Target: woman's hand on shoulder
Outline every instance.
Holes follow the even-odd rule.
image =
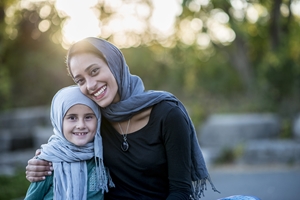
[[[44,160],[35,159],[37,158],[35,157],[40,154],[40,150],[37,150],[36,152],[36,156],[34,157],[28,161],[28,165],[26,167],[26,179],[31,182],[35,182],[44,180],[46,175],[51,175],[53,170],[52,163]]]

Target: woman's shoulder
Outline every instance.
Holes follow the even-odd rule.
[[[166,100],[164,101],[162,101],[155,105],[153,107],[151,115],[151,118],[158,119],[165,119],[171,117],[171,118],[174,117],[184,116],[184,114],[178,104],[178,102]]]
[[[153,106],[153,108],[154,112],[158,112],[162,114],[166,114],[172,110],[177,109],[179,109],[178,102],[175,101],[165,100],[163,101],[162,101]]]
[[[156,108],[163,109],[161,108],[167,109],[171,109],[175,107],[178,107],[178,102],[169,100],[164,100],[160,102],[153,106]]]

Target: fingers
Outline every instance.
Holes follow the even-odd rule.
[[[52,163],[44,160],[35,159],[37,158],[35,157],[33,158],[29,160],[28,159],[28,164],[26,168],[26,170],[28,166],[28,169],[34,171],[36,170],[35,167],[48,167],[49,170],[51,166],[52,168]],[[43,168],[40,169],[43,170]]]
[[[26,166],[26,179],[31,182],[35,182],[45,180],[46,176],[51,175],[52,173],[52,171],[44,171],[38,172],[28,171]],[[39,170],[41,170],[40,168]]]
[[[26,179],[31,182],[36,182],[45,180],[46,177],[44,176],[34,177],[30,175],[26,175]]]
[[[28,165],[26,167],[26,179],[31,182],[41,181],[45,179],[45,176],[50,175],[51,175],[53,170],[52,163],[46,161],[33,158],[28,161]]]
[[[26,177],[33,178],[41,178],[45,176],[51,175],[52,173],[52,171],[38,171],[40,172],[34,171],[30,171],[26,170]]]
[[[46,175],[50,175],[52,173],[53,169],[54,168],[50,165],[49,164],[45,166],[46,165],[34,165],[28,164],[26,167],[26,174],[30,173],[35,174],[33,173],[43,172],[45,176]]]
[[[36,156],[40,155],[41,151],[41,149],[37,149],[35,153],[35,157]]]

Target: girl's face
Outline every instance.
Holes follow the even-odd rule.
[[[93,141],[97,128],[97,119],[94,113],[91,108],[85,105],[80,104],[76,104],[69,109],[65,115],[63,119],[63,133],[66,139],[70,142],[78,146],[82,146],[92,141]]]
[[[80,87],[81,92],[97,103],[99,106],[104,108],[113,103],[120,101],[120,97],[118,93],[118,86],[115,78],[114,77],[105,61],[95,55],[91,53],[84,53],[82,54],[77,54],[71,57],[69,64],[70,71],[76,84]]]

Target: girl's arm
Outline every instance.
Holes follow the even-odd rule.
[[[50,176],[46,177],[45,181],[35,182],[31,183],[27,191],[26,196],[24,200],[28,200],[47,199],[53,199],[53,176]]]

